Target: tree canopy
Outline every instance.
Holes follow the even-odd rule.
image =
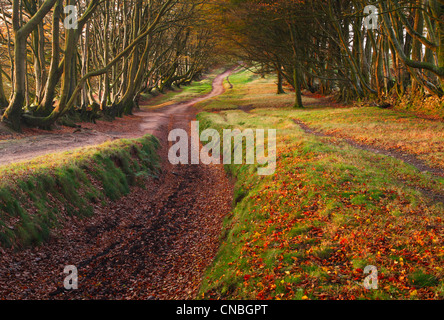
[[[339,91],[339,98],[343,100],[373,96],[382,98],[394,91],[401,97],[409,87],[413,92],[442,96],[444,80],[444,23],[442,19],[444,12],[443,0],[412,0],[408,1],[394,0],[365,1],[325,0],[316,1],[310,0],[219,0],[216,5],[221,15],[221,25],[226,25],[224,36],[236,43],[241,50],[235,51],[242,59],[260,64],[263,72],[275,72],[286,79],[297,91],[295,106],[301,106],[300,87],[329,94],[333,89]],[[372,23],[372,28],[368,27],[367,21]]]
[[[335,92],[338,98],[343,101],[369,97],[381,99],[394,94],[400,97],[407,93],[442,96],[444,92],[444,0],[381,0],[377,1],[349,0],[141,0],[108,1],[92,0],[2,0],[0,8],[1,47],[0,52],[0,106],[2,121],[18,131],[23,122],[33,126],[48,127],[72,110],[96,110],[114,117],[131,113],[142,92],[159,91],[189,83],[215,62],[227,56],[259,67],[259,73],[276,73],[278,80],[278,93],[284,93],[283,83],[287,81],[295,90],[295,107],[302,107],[301,90],[306,89],[324,94]],[[76,28],[68,27],[74,15]],[[367,24],[372,19],[372,28]],[[76,8],[74,12],[65,8]]]
[[[0,70],[6,80],[0,82],[0,109],[5,108],[2,120],[15,129],[19,129],[23,121],[30,125],[48,127],[72,109],[95,108],[113,116],[131,113],[142,92],[157,89],[162,92],[173,85],[181,86],[200,76],[210,64],[209,44],[211,31],[206,26],[200,14],[204,7],[204,2],[197,0],[188,1],[170,0],[136,0],[114,1],[82,0],[64,0],[2,1],[0,8],[1,48]],[[75,10],[66,10],[67,6],[74,6]]]

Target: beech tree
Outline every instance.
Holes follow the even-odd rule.
[[[130,113],[137,105],[141,93],[158,89],[162,91],[173,86],[181,86],[197,78],[211,63],[207,49],[209,38],[205,38],[206,32],[199,24],[202,19],[199,14],[205,7],[205,1],[193,0],[188,1],[174,0],[135,0],[113,1],[87,0],[21,0],[14,1],[2,0],[0,8],[1,47],[0,54],[0,108],[4,109],[2,122],[19,131],[22,123],[47,128],[62,117],[75,110],[97,112],[103,115],[118,116]],[[68,20],[73,18],[72,13],[64,9],[73,5],[77,10],[75,28],[66,28]]]
[[[351,99],[370,97],[383,99],[392,94],[402,97],[407,93],[442,96],[443,90],[444,22],[442,18],[444,7],[442,0],[382,0],[374,1],[352,0],[300,0],[218,0],[215,5],[221,17],[218,24],[223,28],[222,38],[230,40],[237,48],[232,51],[233,55],[258,67],[260,73],[275,73],[278,79],[278,92],[282,93],[282,78],[292,85],[296,92],[296,107],[301,107],[300,88],[323,93],[335,92],[339,100],[347,101]],[[378,21],[371,29],[366,22],[372,17]],[[370,6],[376,10],[368,11]]]
[[[17,0],[14,0],[12,4],[12,20],[14,48],[14,55],[13,96],[8,106],[3,115],[2,120],[8,122],[13,129],[20,129],[20,118],[22,113],[22,109],[25,101],[26,89],[26,76],[27,72],[26,68],[27,52],[27,38],[38,26],[46,15],[53,7],[57,0],[46,0],[29,20],[25,23],[23,23],[21,1]]]

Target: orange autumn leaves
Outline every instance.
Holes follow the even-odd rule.
[[[425,205],[412,203],[411,199],[389,184],[380,189],[374,189],[373,183],[365,179],[356,172],[351,173],[335,170],[325,164],[325,156],[315,152],[304,153],[302,144],[279,148],[278,169],[271,180],[256,182],[262,185],[259,191],[250,193],[243,203],[249,205],[249,212],[231,222],[238,227],[232,235],[232,246],[239,249],[239,255],[229,266],[240,280],[237,288],[231,287],[230,298],[277,299],[433,299],[442,297],[442,263],[444,255],[442,222],[440,216],[430,215]],[[367,290],[362,286],[366,274],[362,271],[366,265],[375,265],[378,269],[378,290]],[[402,211],[391,210],[392,204],[399,204]],[[336,161],[334,155],[329,161]],[[213,291],[208,296],[218,294]]]

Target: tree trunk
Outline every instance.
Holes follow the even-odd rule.
[[[422,13],[422,9],[418,6],[421,4],[420,1],[417,1],[418,8],[416,10],[415,8],[414,26],[414,30],[417,32],[422,35],[423,33],[424,25],[424,21]],[[421,42],[417,39],[413,39],[412,48],[412,59],[415,60],[420,60],[422,55],[421,51],[422,47]],[[414,78],[412,81],[412,92],[418,92],[420,85]]]
[[[26,89],[26,54],[27,38],[31,33],[41,22],[54,5],[57,0],[47,0],[42,4],[37,12],[25,25],[21,26],[22,19],[21,14],[21,0],[14,0],[13,3],[12,15],[14,34],[14,85],[13,83],[14,93],[12,99],[1,120],[9,125],[10,125],[12,129],[19,131],[21,128],[20,123],[23,105],[25,101]]]
[[[283,82],[282,67],[280,63],[278,63],[277,66],[277,81],[278,79],[277,86],[277,94],[285,94],[285,92],[283,88]]]
[[[437,32],[436,32],[438,40],[438,41],[437,64],[439,68],[444,68],[444,24],[441,19],[444,19],[444,4],[442,0],[440,1],[434,0],[435,4],[434,14],[437,19]],[[441,88],[444,92],[444,76],[442,75],[439,77],[441,85]]]
[[[19,32],[15,32],[14,51],[14,84],[13,82],[14,93],[10,103],[8,107],[3,115],[2,121],[9,125],[13,130],[19,131],[21,130],[20,121],[23,106],[24,106],[26,90],[26,44],[26,37]]]
[[[4,91],[2,71],[1,63],[0,65],[0,108],[6,108],[8,105],[9,104]]]
[[[294,107],[297,108],[303,108],[302,97],[301,91],[301,87],[300,74],[298,68],[295,66],[293,69],[293,78],[295,93],[295,103]]]
[[[85,36],[82,44],[81,71],[81,75],[82,79],[87,73],[88,71],[89,49],[88,51],[89,39],[89,21],[86,25],[85,30]],[[88,92],[87,83],[86,81],[83,85],[81,99],[81,107],[84,108],[88,106],[89,102],[88,97]]]
[[[105,18],[105,27],[103,31],[104,39],[103,48],[104,46],[104,63],[106,66],[109,62],[109,49],[110,51],[108,40],[109,27],[110,17],[109,6],[109,2],[108,0],[105,4],[105,11],[106,9],[104,20]],[[104,110],[108,104],[108,103],[110,99],[110,83],[109,74],[107,71],[104,75],[103,88],[104,89],[102,94],[100,106],[101,110]]]
[[[34,101],[37,106],[40,102],[44,91],[44,86],[46,79],[45,57],[44,52],[44,46],[45,42],[44,35],[43,23],[40,23],[37,29],[34,30],[32,35],[34,54],[34,64],[35,86],[35,99]]]

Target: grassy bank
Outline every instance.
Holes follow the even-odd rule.
[[[152,136],[146,136],[140,139],[128,140],[119,140],[98,146],[79,149],[73,151],[39,157],[31,161],[0,167],[0,246],[20,248],[32,245],[37,245],[48,239],[52,230],[60,225],[71,216],[87,217],[92,215],[94,211],[94,205],[119,198],[130,191],[130,186],[139,182],[141,178],[155,174],[158,162],[157,149],[159,144],[156,138]]]
[[[435,299],[444,298],[444,281],[443,276],[444,252],[443,203],[433,196],[442,195],[444,179],[425,174],[399,160],[357,149],[338,139],[317,137],[305,133],[291,120],[300,116],[308,121],[320,117],[330,123],[329,130],[335,130],[335,126],[341,127],[342,121],[335,122],[333,114],[346,112],[341,109],[312,107],[302,111],[291,109],[291,94],[286,95],[290,103],[286,106],[284,101],[274,102],[274,79],[261,79],[253,77],[237,88],[235,99],[229,91],[212,104],[210,100],[202,106],[207,110],[217,110],[218,113],[202,112],[198,117],[201,122],[201,129],[246,128],[277,129],[277,170],[272,176],[257,176],[255,165],[231,165],[226,168],[237,179],[233,212],[225,221],[220,250],[213,263],[204,276],[200,294],[201,298],[246,299]],[[363,270],[369,264],[378,268],[378,290],[368,290],[363,287],[365,276]],[[392,130],[402,130],[402,122],[393,121],[391,114],[378,109],[378,121],[393,122]],[[222,110],[225,105],[251,105],[247,113],[242,110]],[[348,122],[352,123],[364,116],[351,110],[347,113]],[[369,137],[377,130],[370,126],[367,130]],[[256,92],[261,92],[262,98],[257,100]],[[410,120],[419,127],[425,124]],[[273,108],[266,108],[268,101]]]

